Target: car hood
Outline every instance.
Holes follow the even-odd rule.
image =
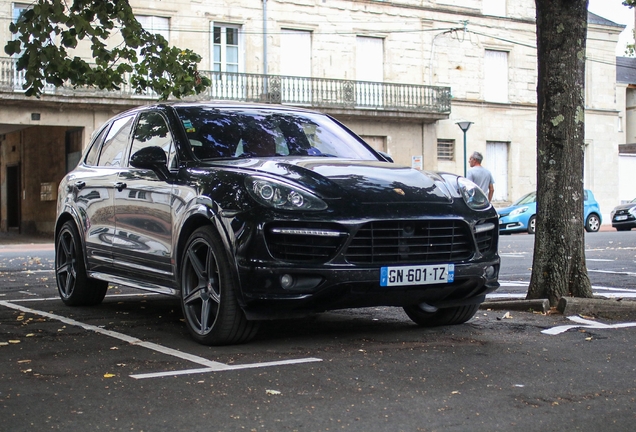
[[[498,208],[496,209],[499,215],[500,214],[508,214],[512,211],[521,206],[510,206],[508,207],[502,208]]]
[[[498,214],[501,215],[506,216],[510,213],[516,209],[524,207],[528,207],[530,209],[534,209],[536,205],[536,203],[527,203],[529,204],[524,204],[511,206],[503,208],[500,208],[496,209]]]
[[[636,203],[625,203],[627,204],[622,204],[615,207],[614,210],[614,211],[630,209],[631,208],[636,207]]]
[[[448,185],[440,175],[432,172],[422,171],[386,162],[328,158],[323,157],[309,158],[288,158],[248,159],[229,162],[232,167],[249,170],[253,174],[261,174],[283,178],[289,182],[293,182],[313,191],[324,198],[349,198],[361,203],[421,202],[434,203],[450,203],[457,192],[452,193],[450,188],[457,187]]]

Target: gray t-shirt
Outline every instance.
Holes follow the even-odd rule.
[[[489,170],[481,166],[475,166],[477,167],[470,168],[467,173],[467,178],[477,184],[488,197],[489,188],[490,184],[494,184],[494,178]]]

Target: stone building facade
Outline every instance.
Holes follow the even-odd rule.
[[[495,205],[507,203],[536,188],[536,56],[534,0],[403,0],[392,2],[373,0],[264,0],[260,2],[185,0],[130,0],[136,15],[147,30],[163,34],[173,45],[193,49],[204,57],[199,67],[212,78],[213,87],[198,99],[255,100],[305,106],[329,113],[350,127],[376,148],[391,154],[395,162],[424,169],[463,173],[467,154],[478,150],[485,155],[484,165],[495,173]],[[55,185],[73,165],[92,134],[109,116],[133,106],[153,102],[152,95],[134,95],[125,88],[118,92],[102,92],[89,89],[50,89],[39,99],[24,97],[19,74],[14,71],[12,58],[0,58],[0,231],[14,230],[50,232],[53,226]],[[586,109],[586,186],[594,191],[605,214],[618,202],[618,146],[624,139],[625,105],[617,93],[615,48],[622,26],[589,14]],[[3,40],[10,39],[9,23],[27,4],[0,0],[0,34]],[[455,122],[462,120],[474,122],[465,135]],[[77,55],[88,55],[80,48]]]

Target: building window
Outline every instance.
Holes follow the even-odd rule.
[[[20,16],[24,11],[28,10],[28,9],[32,6],[28,4],[14,3],[13,6],[13,22],[17,22]]]
[[[358,82],[356,84],[356,101],[357,105],[367,107],[378,107],[383,105],[383,89],[382,82],[384,78],[384,40],[380,38],[356,36],[356,78]]]
[[[230,72],[235,73],[243,71],[240,59],[240,34],[239,27],[235,26],[222,25],[217,23],[213,24],[212,39],[212,70],[216,72]]]
[[[160,17],[154,16],[149,16],[139,15],[135,17],[139,22],[145,30],[152,34],[157,34],[163,36],[169,43],[170,39],[170,22],[169,18]]]
[[[311,60],[312,56],[311,47],[311,32],[302,30],[282,29],[280,37],[281,39],[281,62],[280,67],[281,75],[287,76],[304,77],[311,77]]]
[[[505,17],[506,15],[506,0],[483,0],[482,7],[482,11],[484,15],[496,16]]]
[[[455,161],[455,140],[449,139],[438,139],[437,144],[437,156],[438,160],[447,161]]]
[[[504,51],[485,50],[484,65],[484,75],[485,79],[484,86],[484,100],[492,102],[508,102],[508,52]]]
[[[382,152],[387,152],[387,136],[381,136],[361,135],[360,137],[375,150]]]
[[[312,77],[311,61],[312,57],[311,46],[311,32],[302,30],[282,29],[280,37],[281,54],[280,61],[280,74],[284,76],[299,77]],[[291,85],[286,85],[281,88],[282,99],[291,103],[311,103],[312,99],[312,81],[304,79],[297,80],[289,80]],[[330,95],[325,94],[326,98]]]

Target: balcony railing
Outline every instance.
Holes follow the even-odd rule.
[[[333,79],[238,73],[200,71],[211,79],[211,85],[204,93],[186,99],[193,100],[225,100],[284,104],[323,108],[369,109],[443,114],[450,113],[450,88],[446,87]],[[80,88],[45,86],[44,94],[63,96],[74,96],[89,95],[108,98],[156,99],[157,95],[152,92],[137,94],[130,85],[126,84],[119,91],[104,91],[87,87]],[[0,58],[0,92],[23,92],[24,72],[16,71],[15,60],[8,58]]]

